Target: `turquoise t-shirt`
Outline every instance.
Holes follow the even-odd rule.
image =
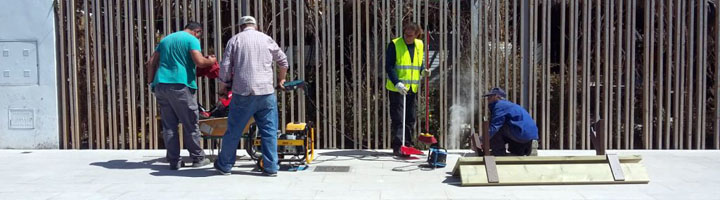
[[[153,87],[159,83],[176,84],[185,84],[188,88],[197,89],[196,78],[196,67],[191,57],[190,50],[196,50],[201,51],[200,41],[194,36],[184,31],[180,31],[171,34],[162,39],[154,50],[160,54],[159,65],[152,84]]]

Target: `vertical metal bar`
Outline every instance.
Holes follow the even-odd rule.
[[[331,1],[328,5],[328,10],[331,14],[327,21],[326,31],[328,30],[326,41],[328,47],[326,51],[329,59],[326,61],[329,72],[330,70],[327,86],[331,94],[336,94],[337,85],[335,80],[336,72],[335,60],[336,52],[335,41],[337,37],[335,35],[335,24],[336,8],[335,1]],[[337,148],[337,141],[338,133],[335,127],[337,123],[335,119],[337,114],[336,103],[336,95],[330,95],[328,99],[330,107],[329,108],[330,113],[329,126],[331,142],[330,144],[333,148]],[[344,133],[341,133],[340,140],[344,140]]]
[[[440,78],[441,86],[441,94],[442,102],[440,107],[442,108],[441,118],[443,134],[441,135],[441,139],[443,142],[443,146],[447,146],[448,144],[447,138],[448,134],[448,127],[447,120],[448,116],[447,107],[448,109],[447,100],[447,84],[446,80],[447,66],[447,21],[447,5],[443,2],[439,2],[441,3],[440,8],[441,9],[440,13],[440,22],[441,30],[440,34],[441,40],[441,53],[440,57],[441,69],[441,80]]]
[[[622,116],[621,118],[622,104],[623,104],[621,95],[623,88],[627,88],[627,83],[624,83],[622,78],[623,66],[622,62],[623,58],[622,50],[623,44],[623,16],[624,11],[623,6],[624,5],[622,1],[617,2],[617,27],[616,25],[617,33],[617,40],[615,50],[616,54],[615,59],[616,59],[617,73],[617,80],[615,84],[616,89],[615,118],[614,120],[609,120],[615,122],[615,149],[622,149],[621,143],[622,123]]]
[[[360,119],[361,119],[361,112],[360,108],[361,104],[360,97],[361,99],[360,82],[361,84],[360,75],[360,54],[359,56],[360,47],[359,43],[361,30],[360,29],[361,20],[360,15],[361,10],[359,1],[354,1],[353,6],[353,45],[354,49],[353,56],[353,105],[354,134],[354,148],[357,149],[361,148],[362,142],[361,130],[362,130]],[[401,8],[395,8],[399,10]]]
[[[71,1],[73,5],[72,4],[71,11],[72,19],[71,28],[71,35],[72,39],[71,42],[72,46],[71,53],[71,60],[72,67],[71,81],[73,97],[73,106],[72,104],[73,112],[73,135],[74,133],[73,142],[73,147],[76,149],[80,149],[82,136],[80,126],[80,122],[81,118],[79,108],[79,102],[80,100],[79,95],[78,78],[79,74],[78,70],[79,66],[79,60],[77,50],[77,45],[78,35],[76,31],[78,25],[74,23],[76,23],[76,12],[75,1]]]
[[[649,120],[647,125],[649,130],[648,131],[647,139],[648,147],[645,148],[653,149],[654,147],[653,139],[655,138],[655,124],[653,119],[655,116],[654,104],[655,94],[655,57],[654,59],[655,39],[655,2],[651,1],[649,6],[650,12],[649,16],[650,26],[650,37],[649,35],[650,40],[647,57],[649,58],[649,69],[647,72],[647,76],[649,83],[648,85],[649,89],[649,103],[649,112],[648,114]]]
[[[60,77],[59,84],[60,82],[60,104],[59,108],[61,113],[60,120],[61,131],[60,136],[63,149],[68,149],[68,135],[69,133],[68,128],[67,109],[66,80],[65,49],[65,31],[66,33],[65,25],[67,16],[64,8],[65,0],[57,1],[58,6],[57,11],[57,18],[59,21],[58,26],[58,30],[59,38],[58,36],[59,48],[58,46],[59,54],[56,56],[59,57]]]
[[[140,142],[141,140],[140,147],[142,149],[146,149],[146,137],[145,114],[145,108],[146,108],[144,99],[146,94],[145,92],[145,85],[143,81],[145,76],[144,71],[142,67],[144,62],[144,58],[143,54],[144,54],[143,44],[145,44],[143,33],[142,31],[143,27],[150,28],[143,26],[143,16],[142,18],[143,11],[140,3],[136,3],[136,7],[138,15],[137,23],[139,28],[138,29],[138,38],[139,36],[138,45],[139,50],[138,53],[139,60],[138,65],[140,66],[139,71],[140,93],[140,123]],[[147,20],[147,16],[145,19]]]
[[[680,99],[684,95],[680,92],[681,90],[681,84],[683,80],[681,72],[682,68],[680,64],[682,60],[681,59],[681,34],[680,30],[682,29],[681,22],[682,22],[681,11],[682,4],[681,4],[680,0],[676,0],[674,5],[676,5],[674,19],[675,17],[676,28],[674,29],[675,35],[674,39],[675,41],[674,57],[675,62],[674,81],[675,85],[673,93],[674,110],[673,121],[673,136],[672,149],[680,149],[679,140],[679,136],[681,127],[682,119],[682,113],[680,110],[683,106]]]
[[[285,49],[285,26],[285,0],[281,0],[279,5],[280,19],[280,24],[279,28],[280,32],[279,38],[280,36],[280,47],[281,49]],[[285,124],[286,122],[286,99],[284,94],[280,94],[281,100],[281,104],[280,104],[282,109],[279,108],[279,112],[281,112],[281,123],[279,124]],[[281,131],[283,132],[285,131],[285,127],[281,125]],[[291,59],[291,57],[289,49],[288,50],[289,58],[287,59]],[[249,8],[244,8],[244,9],[248,9]],[[247,10],[246,11],[248,14]]]
[[[500,32],[499,27],[500,27],[498,18],[500,17],[499,12],[498,4],[500,3],[499,1],[495,1],[494,3],[493,1],[493,24],[494,22],[493,31],[494,29],[493,38],[493,63],[492,67],[493,71],[493,87],[499,87],[499,67],[498,67],[500,63],[498,62],[499,58],[499,36]],[[525,19],[526,18],[521,19],[524,21]]]
[[[636,57],[636,48],[635,35],[634,35],[637,23],[637,0],[632,0],[632,17],[631,22],[632,22],[631,26],[633,36],[631,42],[631,50],[632,72],[630,75],[631,79],[630,84],[631,82],[630,105],[631,105],[630,110],[630,117],[634,117],[631,119],[632,124],[629,125],[631,131],[630,136],[630,149],[634,149],[634,137],[635,133],[634,128],[636,123],[634,118],[635,114],[635,103],[636,97],[635,93],[636,87],[635,79],[637,71],[636,62],[635,63]]]
[[[673,30],[672,1],[667,1],[667,10],[662,12],[667,12],[667,19],[662,18],[663,21],[667,20],[668,27],[667,30],[668,35],[667,38],[667,44],[668,46],[666,54],[660,54],[666,58],[665,73],[665,78],[667,82],[667,85],[665,89],[665,114],[666,120],[664,131],[664,149],[670,149],[671,139],[670,141],[671,130],[671,126],[672,120],[677,120],[677,118],[673,118],[670,113],[673,107],[671,102],[672,90],[672,66],[672,62],[673,42],[672,40],[673,36],[672,32]],[[677,95],[677,93],[674,94]]]
[[[565,105],[565,64],[566,60],[565,55],[566,48],[565,47],[566,41],[565,37],[566,29],[566,13],[567,8],[566,1],[562,0],[561,7],[561,16],[560,41],[560,71],[559,69],[560,77],[560,104],[559,108],[560,112],[559,117],[559,139],[559,149],[561,150],[565,148],[565,131],[566,127],[564,126],[566,109]]]
[[[678,136],[679,149],[686,149],[685,140],[685,135],[690,134],[685,131],[685,114],[686,87],[686,77],[685,73],[687,68],[685,65],[686,63],[687,53],[686,49],[688,45],[687,42],[687,30],[686,26],[687,15],[685,14],[680,15],[681,12],[686,14],[687,10],[687,1],[682,1],[682,8],[678,12],[680,19],[680,26],[678,27],[681,34],[679,41],[681,40],[679,44],[681,56],[679,61],[680,75],[680,99],[679,126],[678,130],[683,130]]]
[[[478,104],[475,104],[475,92],[476,84],[475,79],[476,81],[475,72],[476,66],[479,66],[477,62],[477,40],[479,37],[477,34],[478,27],[477,14],[477,0],[471,0],[470,3],[470,38],[471,43],[470,48],[471,58],[471,62],[469,62],[469,68],[471,77],[470,86],[470,100],[469,105],[474,108]],[[469,109],[474,111],[470,113],[470,119],[468,123],[472,126],[475,126],[477,121],[475,121],[476,114],[473,109]],[[429,49],[429,38],[425,42],[426,52],[430,52],[426,50]],[[428,30],[427,21],[426,20],[424,25],[426,33]],[[425,53],[426,58],[426,62],[428,62],[429,53]],[[426,112],[429,113],[429,109],[430,108],[426,107]],[[479,123],[477,125],[481,127],[482,123]],[[425,130],[429,130],[429,127],[426,127]],[[425,65],[429,69],[430,69],[429,65]],[[427,20],[427,13],[425,16]]]
[[[592,70],[590,61],[591,53],[590,43],[591,34],[590,19],[592,14],[590,8],[591,2],[587,0],[583,2],[583,35],[582,74],[582,80],[581,101],[582,107],[580,136],[581,140],[581,149],[586,149],[586,131],[588,128],[588,123],[590,115],[589,110],[590,107],[589,102],[589,95],[591,94],[589,90],[590,72]]]
[[[112,80],[110,74],[112,67],[114,58],[113,53],[114,48],[113,46],[112,31],[113,27],[112,22],[113,22],[112,17],[113,17],[112,13],[112,0],[104,0],[104,8],[105,12],[104,19],[105,20],[104,29],[105,33],[109,33],[104,37],[105,49],[105,57],[106,57],[104,71],[105,69],[105,75],[102,77],[109,83],[105,84],[107,92],[105,96],[107,100],[107,110],[103,110],[108,114],[108,131],[107,138],[103,140],[103,144],[107,143],[107,145],[110,149],[114,149],[113,138],[114,138],[113,133],[114,128],[112,108],[111,88]]]
[[[120,118],[120,133],[121,141],[120,145],[122,149],[129,149],[129,139],[129,122],[130,112],[126,117],[125,113],[126,109],[126,103],[125,101],[127,96],[125,87],[130,83],[126,82],[127,78],[124,74],[129,72],[129,44],[128,31],[129,27],[128,22],[128,6],[127,1],[123,4],[121,1],[119,7],[123,12],[119,12],[120,16],[118,16],[118,20],[123,23],[119,25],[119,29],[117,30],[122,30],[123,34],[118,36],[119,41],[119,53],[123,54],[124,60],[122,59],[118,60],[121,67],[118,68],[118,87]]]
[[[136,99],[135,90],[135,79],[136,75],[135,70],[135,47],[134,43],[136,40],[134,36],[134,28],[135,24],[133,24],[134,13],[132,1],[128,1],[126,10],[128,28],[125,32],[129,32],[128,42],[130,50],[129,51],[130,63],[128,66],[129,70],[126,72],[130,74],[126,81],[128,88],[127,94],[128,102],[128,118],[130,127],[129,130],[129,134],[132,135],[130,145],[131,149],[137,149],[137,139],[136,114],[135,97]]]
[[[651,14],[651,1],[645,1],[644,12],[644,27],[643,54],[644,58],[643,65],[643,73],[642,77],[643,81],[643,116],[643,148],[648,149],[650,145],[648,134],[649,135],[651,131],[651,107],[650,100],[651,102],[650,87],[650,79],[649,75],[650,67],[650,47],[651,31],[651,20],[650,22]]]
[[[366,65],[365,82],[365,87],[366,94],[365,96],[367,113],[366,114],[366,124],[365,128],[366,132],[366,138],[367,148],[371,148],[371,128],[370,124],[371,120],[370,115],[371,117],[371,109],[372,107],[370,103],[371,80],[371,76],[370,71],[374,71],[372,69],[373,64],[371,64],[370,55],[371,51],[370,44],[370,17],[369,19],[370,13],[370,2],[366,0],[365,11],[365,42],[366,46],[365,51],[366,62],[365,67]]]
[[[300,5],[298,6],[300,11],[300,17],[298,17],[298,24],[300,31],[299,30],[300,35],[298,39],[299,39],[300,56],[300,79],[306,80],[305,67],[306,66],[305,59],[305,54],[306,56],[305,49],[306,51],[305,44],[305,26],[304,28],[305,22],[305,5],[304,1],[299,1]],[[298,100],[300,105],[300,110],[299,117],[301,121],[306,121],[306,114],[305,95],[306,95],[304,91],[300,91]],[[259,14],[262,16],[263,5],[258,5]]]
[[[625,65],[625,95],[624,104],[625,121],[624,125],[625,129],[624,142],[624,149],[630,149],[630,133],[632,132],[633,128],[632,120],[631,119],[632,115],[630,114],[632,109],[631,100],[631,91],[635,89],[632,86],[631,78],[634,74],[632,70],[634,66],[632,58],[632,51],[631,46],[634,42],[634,37],[631,37],[632,32],[634,29],[633,25],[631,21],[632,17],[632,12],[634,7],[631,1],[627,1],[627,9],[625,9],[626,17],[626,46],[625,50],[627,55],[625,56],[626,60]]]
[[[151,142],[150,144],[152,149],[157,149],[159,145],[158,126],[158,120],[154,119],[157,114],[157,107],[156,100],[153,93],[149,91],[149,97],[148,101],[150,105],[150,116],[149,118],[151,122],[152,131],[151,138]],[[155,35],[156,30],[155,21],[155,8],[154,1],[150,1],[150,9],[149,7],[150,12],[149,14],[151,19],[149,25],[150,23],[149,31],[148,35],[153,37],[150,41],[150,45],[149,49],[153,49],[155,47],[157,39]],[[149,52],[148,56],[152,55]]]
[[[657,73],[651,76],[658,78],[657,101],[657,132],[655,135],[654,139],[656,143],[654,147],[658,149],[662,149],[664,127],[663,118],[663,112],[668,112],[663,108],[664,92],[664,83],[665,81],[663,75],[665,74],[664,70],[663,53],[664,49],[667,48],[664,44],[664,6],[662,1],[659,1],[657,5],[658,9],[659,16],[657,21],[658,27],[658,39],[656,47],[657,53],[655,56],[658,62],[657,69]]]
[[[340,99],[340,116],[341,120],[340,125],[341,127],[339,132],[340,136],[341,149],[345,149],[345,96],[344,98],[345,92],[345,64],[344,62],[345,58],[344,54],[345,52],[344,43],[345,39],[344,28],[344,3],[340,2],[338,7],[340,11],[339,13],[340,19],[340,47],[339,51],[340,57],[340,87],[340,94],[343,95]],[[387,10],[386,13],[390,13]]]
[[[439,47],[438,51],[439,53],[438,62],[440,70],[440,86],[439,90],[440,96],[439,104],[440,110],[440,132],[443,134],[440,134],[439,142],[442,142],[443,146],[448,146],[444,136],[448,133],[445,128],[446,121],[445,112],[444,102],[445,104],[445,96],[446,94],[444,88],[444,83],[445,85],[444,78],[445,74],[443,62],[444,60],[444,54],[445,38],[443,18],[444,18],[444,3],[439,2],[439,13],[438,17],[439,25],[439,30],[438,34],[439,40]]]
[[[603,116],[602,118],[604,130],[610,134],[604,134],[604,136],[602,144],[606,144],[606,148],[611,148],[612,145],[607,145],[609,141],[607,136],[612,136],[612,129],[608,128],[609,117],[612,117],[609,113],[612,102],[610,93],[612,85],[610,82],[611,80],[608,68],[612,66],[610,64],[611,60],[610,47],[611,47],[610,40],[610,35],[611,31],[610,24],[610,18],[613,17],[609,14],[610,12],[610,1],[605,1],[604,23],[605,27],[604,35],[605,47],[605,53],[604,51],[605,58],[603,70],[603,75],[604,80],[602,85],[604,90],[603,92],[604,96],[603,107]],[[600,13],[600,7],[598,1],[598,13]],[[600,84],[596,82],[596,90],[597,88]],[[596,20],[600,21],[602,18],[597,18]],[[595,15],[599,16],[600,14]]]
[[[319,43],[320,38],[318,32],[319,34],[318,12],[320,12],[320,8],[318,2],[319,1],[313,1],[314,10],[313,11],[313,16],[314,30],[313,34],[314,38],[314,48],[313,46],[314,52],[313,59],[315,62],[315,80],[322,80],[318,77],[320,73],[319,68],[320,70],[319,64],[320,66],[319,60],[320,56],[319,49],[320,44]],[[315,102],[319,102],[320,96],[320,83],[315,82]],[[319,108],[315,105],[315,125],[319,124],[320,120]],[[273,11],[272,15],[276,14]]]
[[[690,30],[688,34],[690,38],[688,41],[689,45],[688,49],[688,54],[689,54],[687,62],[688,68],[689,69],[687,86],[688,92],[688,117],[686,134],[687,149],[692,149],[693,147],[692,143],[693,127],[693,122],[697,122],[693,118],[693,103],[694,103],[693,99],[694,95],[692,86],[695,82],[694,81],[694,66],[695,66],[693,62],[695,58],[694,53],[695,37],[695,10],[694,6],[698,4],[694,0],[688,2],[688,8],[690,11],[690,22],[688,25]]]
[[[510,54],[508,52],[509,47],[508,43],[510,42],[509,21],[508,13],[509,11],[509,2],[504,0],[503,4],[505,5],[503,19],[504,17],[504,42],[503,46],[504,68],[504,82],[503,86],[506,90],[510,88],[509,82],[510,78],[509,69],[509,58]]]
[[[290,80],[293,80],[294,74],[294,68],[296,53],[294,42],[293,25],[294,27],[293,12],[293,1],[289,0],[288,3],[288,33],[289,39],[288,46],[289,64],[290,66],[288,76],[287,78]],[[288,100],[290,104],[290,121],[295,121],[295,111],[296,109],[295,104],[294,91],[291,91],[289,95],[290,96]],[[285,108],[284,111],[288,111]]]
[[[512,40],[511,46],[512,46],[510,55],[511,59],[510,58],[511,64],[512,72],[510,80],[511,80],[510,85],[507,89],[510,93],[509,99],[514,102],[518,102],[520,90],[518,90],[518,80],[521,80],[517,78],[518,71],[518,62],[516,58],[517,46],[518,35],[520,34],[519,30],[519,26],[517,14],[518,10],[518,0],[513,0],[512,7],[512,15],[513,29],[512,33],[508,31],[508,34],[512,34],[513,42]]]
[[[478,16],[476,17],[477,23],[478,33],[477,33],[479,37],[472,37],[477,39],[478,58],[479,58],[477,65],[478,67],[478,72],[477,85],[478,89],[477,96],[478,101],[476,105],[477,105],[479,109],[477,114],[478,118],[478,123],[477,127],[483,127],[483,124],[485,112],[482,95],[483,93],[485,70],[486,67],[479,67],[484,65],[487,59],[484,55],[486,43],[484,43],[482,38],[485,38],[484,32],[484,28],[485,24],[483,23],[484,17],[484,0],[479,0],[476,5],[477,5],[477,12]],[[515,59],[515,42],[513,42],[513,64]],[[516,28],[517,24],[515,21],[515,17],[513,14],[513,22]],[[517,4],[514,2],[513,7],[514,13],[516,13],[515,8]],[[514,38],[516,42],[517,34],[513,34]],[[481,128],[477,128],[478,132],[482,131]],[[515,70],[513,70],[513,75],[515,74]],[[514,31],[518,31],[515,27]]]
[[[69,53],[69,65],[70,91],[71,95],[70,100],[71,135],[72,133],[71,141],[71,145],[73,149],[77,149],[79,141],[79,131],[77,128],[77,116],[79,112],[77,110],[77,93],[76,78],[77,74],[76,53],[76,45],[75,22],[75,4],[74,0],[71,0],[68,9],[70,16],[68,19],[69,23],[68,27],[70,32],[68,35],[68,39],[70,48]]]
[[[600,1],[595,1],[595,37],[595,57],[594,61],[595,67],[595,79],[594,88],[595,94],[593,98],[596,99],[593,110],[594,110],[593,118],[596,120],[601,117],[600,113],[601,105],[600,107],[601,94],[600,90],[601,86],[601,71],[602,62],[600,46],[602,45],[601,40],[601,19],[602,5]],[[606,124],[608,118],[603,118],[603,130],[607,130],[604,125]],[[589,62],[593,61],[592,60],[591,55],[589,55]],[[593,95],[588,95],[588,103],[590,103],[589,97]],[[604,137],[600,139],[605,143]],[[607,104],[607,101],[603,101],[604,104]],[[588,149],[591,144],[588,143]],[[607,84],[604,81],[602,84]],[[591,138],[587,137],[588,141]],[[587,84],[590,84],[589,80]],[[608,135],[607,133],[603,135]],[[586,123],[590,123],[589,121]],[[589,130],[589,124],[588,127]]]
[[[541,102],[542,116],[541,149],[547,149],[549,140],[548,136],[549,128],[548,129],[549,124],[548,122],[549,118],[548,101],[549,83],[550,75],[549,71],[550,69],[549,54],[550,50],[549,46],[549,27],[550,29],[549,21],[550,23],[549,17],[550,17],[549,13],[550,2],[546,0],[541,4],[543,5],[542,28],[542,37],[543,55],[544,63],[543,61],[542,90],[542,97]]]
[[[530,27],[529,23],[530,19],[529,16],[530,12],[529,7],[529,0],[522,0],[521,11],[521,24],[522,22],[521,32],[522,42],[521,46],[522,54],[522,65],[521,69],[522,85],[523,90],[521,96],[521,105],[526,108],[530,108],[530,102],[528,97],[530,84],[530,76],[529,72],[530,68],[530,36],[529,38],[530,32],[528,32]]]
[[[128,1],[128,8],[127,6],[128,14],[128,18],[127,18],[129,26],[127,32],[129,32],[129,36],[128,41],[130,49],[129,52],[130,59],[129,72],[128,72],[130,76],[127,80],[128,86],[129,88],[127,93],[128,95],[128,103],[129,121],[130,127],[129,134],[133,135],[130,137],[132,140],[130,144],[132,149],[137,149],[137,137],[138,135],[137,130],[136,109],[137,109],[135,100],[137,96],[135,93],[136,84],[135,80],[136,76],[135,67],[136,67],[135,62],[135,42],[136,40],[134,35],[135,33],[134,28],[135,24],[133,24],[134,13],[132,1]]]
[[[95,66],[96,68],[94,76],[96,84],[94,88],[95,98],[96,112],[95,119],[98,123],[98,126],[96,126],[97,141],[96,148],[105,149],[104,144],[104,137],[103,132],[104,128],[103,117],[103,111],[104,109],[102,103],[103,99],[102,88],[102,69],[101,65],[103,65],[102,55],[102,51],[104,43],[102,41],[102,34],[100,34],[103,13],[101,10],[101,0],[94,3],[95,7],[93,11],[94,15],[94,21],[95,25],[94,34],[94,48],[95,52],[94,56],[95,60]]]
[[[215,52],[214,53],[217,57],[218,60],[222,60],[223,49],[224,47],[222,43],[222,35],[223,31],[222,24],[222,0],[217,0],[214,5],[214,18],[215,16],[214,23],[215,21],[214,27],[214,31],[215,35],[213,39],[214,39],[214,48]],[[210,84],[208,79],[204,77],[203,79],[205,82],[205,102],[210,103],[209,94],[210,88]],[[214,85],[217,88],[217,81]]]
[[[261,28],[261,29],[265,27],[264,24],[265,13],[264,15],[265,3],[262,1],[264,0],[261,0],[257,1],[258,5],[257,3],[258,8],[258,12],[256,15],[261,17],[258,17],[258,22]],[[303,12],[304,14],[304,9]],[[302,8],[304,8],[303,6]],[[274,14],[273,12],[272,14]]]
[[[535,48],[537,43],[536,41],[537,37],[530,37],[529,44],[529,66],[528,73],[529,79],[528,99],[529,103],[527,107],[529,111],[531,116],[537,116],[537,83],[535,78],[537,74],[536,73],[537,62],[536,61],[536,50]],[[529,9],[529,22],[530,26],[528,34],[533,35],[537,35],[537,10],[535,5],[537,4],[537,0],[530,0]]]
[[[720,44],[717,43],[720,42],[720,31],[716,30],[715,42],[715,54],[716,52],[715,67],[715,93],[716,95],[720,94],[720,79]],[[714,139],[713,145],[714,149],[720,149],[720,108],[720,99],[716,97],[715,100],[715,123],[713,133],[714,131]],[[720,29],[720,15],[716,14],[715,23],[716,21],[715,27]]]
[[[179,0],[175,0],[174,2],[175,3],[171,5],[170,9],[175,8],[175,16],[174,14],[175,22],[175,30],[172,31],[180,31],[182,27],[180,20],[180,12],[179,7],[180,9],[180,4]]]
[[[84,51],[85,64],[86,92],[85,90],[86,102],[85,101],[87,114],[86,119],[88,138],[88,148],[93,150],[93,135],[95,134],[93,130],[92,110],[92,95],[91,88],[92,84],[90,76],[91,72],[90,56],[89,51],[90,46],[89,43],[90,38],[89,33],[89,27],[88,25],[89,21],[88,14],[89,16],[88,4],[88,0],[83,0],[83,9],[84,11],[82,19],[83,19],[84,46],[83,53]]]
[[[571,1],[572,5],[571,16],[572,21],[570,27],[571,27],[570,34],[571,34],[570,39],[571,44],[570,47],[570,64],[569,62],[570,68],[569,72],[570,74],[570,80],[569,84],[570,88],[569,95],[569,104],[568,108],[570,112],[568,119],[570,129],[569,130],[569,148],[573,151],[576,147],[576,132],[577,130],[576,125],[577,119],[574,115],[577,113],[577,109],[576,105],[577,101],[577,95],[576,91],[577,87],[577,55],[576,53],[578,49],[577,44],[577,33],[579,17],[578,16],[578,1]]]
[[[183,0],[182,5],[182,11],[183,19],[182,23],[178,26],[183,26],[188,23],[188,7],[187,0]]]
[[[112,43],[111,47],[113,48],[111,55],[112,62],[110,67],[111,71],[110,75],[111,87],[111,98],[108,100],[111,102],[112,108],[111,114],[113,123],[112,125],[113,149],[119,149],[120,135],[118,129],[118,119],[122,119],[121,118],[118,113],[117,84],[116,71],[121,59],[119,58],[115,61],[115,57],[121,52],[119,40],[120,24],[120,6],[119,8],[120,2],[119,0],[115,0],[113,14],[111,14],[115,21],[114,25],[114,29],[111,29],[111,35],[113,35]]]
[[[695,59],[697,68],[697,74],[698,81],[696,81],[697,89],[697,107],[696,133],[697,131],[696,140],[696,149],[704,149],[705,139],[705,132],[704,134],[705,126],[705,99],[704,99],[706,91],[705,84],[707,70],[706,72],[705,67],[705,59],[706,51],[705,44],[706,46],[705,35],[706,35],[705,28],[707,24],[705,20],[705,7],[706,1],[699,1],[697,6],[698,10],[697,33],[697,58]]]
[[[326,55],[330,54],[330,49],[331,49],[329,41],[331,40],[329,35],[331,31],[329,24],[330,24],[330,18],[333,14],[332,12],[326,13],[331,10],[332,6],[331,7],[327,1],[323,3],[323,7],[327,16],[323,20],[324,29],[323,36],[324,43],[323,41],[324,52]],[[327,93],[332,87],[330,83],[329,73],[333,73],[328,66],[330,66],[329,61],[332,59],[324,59],[324,72],[322,78],[323,82],[323,90]],[[326,136],[324,140],[324,147],[332,146],[332,141],[334,131],[331,130],[332,122],[327,119],[323,120],[324,127],[327,132]],[[327,117],[329,110],[332,114],[332,101],[328,99],[333,95],[324,95],[323,100],[325,106],[323,106],[323,112]]]
[[[237,18],[236,19],[235,4],[235,0],[230,0],[230,6],[231,18],[231,31],[232,35],[235,35],[237,33],[236,30],[236,22],[235,22]],[[240,7],[241,3],[238,3],[238,7]],[[261,18],[261,16],[257,16],[260,18]],[[243,0],[239,0],[241,1]],[[241,29],[240,31],[242,31]]]
[[[613,90],[617,85],[614,80],[615,76],[614,71],[614,51],[609,49],[612,48],[615,43],[615,37],[614,33],[615,25],[614,21],[615,19],[615,6],[614,1],[610,1],[606,6],[605,18],[607,18],[606,22],[605,22],[607,34],[606,38],[607,44],[606,49],[608,49],[606,61],[605,76],[608,76],[607,81],[604,85],[605,85],[608,98],[607,105],[608,103],[607,109],[605,109],[608,121],[605,124],[606,135],[606,140],[605,144],[607,149],[612,149],[615,144],[614,138],[617,128],[611,125],[616,120],[613,111],[613,107],[617,104],[616,100],[613,95]]]
[[[373,1],[373,43],[375,71],[374,69],[373,73],[375,73],[375,96],[381,96],[380,94],[384,91],[382,87],[383,85],[382,78],[384,74],[380,71],[383,71],[384,62],[380,62],[382,54],[379,52],[382,52],[382,45],[378,45],[378,38],[379,34],[378,27],[379,20],[378,10],[379,10],[377,2]],[[379,101],[384,102],[382,99],[375,98],[373,99],[374,117],[375,122],[374,129],[374,137],[375,149],[379,149],[384,148],[380,146],[379,139],[380,136],[378,132],[380,131],[379,127],[381,122],[378,109],[379,109],[378,105]],[[426,24],[427,22],[427,2],[425,2],[426,8]],[[425,29],[426,33],[429,30]]]

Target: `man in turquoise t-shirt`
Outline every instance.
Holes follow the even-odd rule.
[[[192,167],[199,167],[210,163],[200,145],[201,138],[198,125],[199,114],[197,101],[195,95],[197,89],[196,78],[196,67],[200,68],[211,67],[216,61],[215,56],[204,57],[201,52],[199,38],[202,31],[202,24],[191,22],[185,26],[184,30],[170,34],[161,40],[152,56],[146,64],[148,76],[147,80],[151,85],[159,105],[160,113],[163,129],[162,133],[166,150],[166,158],[170,165],[170,170],[177,170],[183,165],[180,156],[180,148],[178,132],[178,124],[183,123],[184,144],[193,160]]]

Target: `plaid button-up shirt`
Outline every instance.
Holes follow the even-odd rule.
[[[287,57],[272,38],[265,34],[256,30],[252,27],[247,27],[241,32],[232,37],[228,42],[225,50],[223,59],[220,65],[219,79],[226,84],[232,84],[232,91],[234,95],[248,96],[251,95],[265,95],[274,93],[274,89],[273,70],[272,63],[276,61],[279,67],[287,69],[288,65]]]

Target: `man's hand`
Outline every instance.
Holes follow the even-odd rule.
[[[285,79],[278,79],[278,88],[279,88],[283,90],[285,89],[284,84],[286,81]]]
[[[210,55],[206,57],[211,61],[209,62],[213,63],[217,62],[217,59],[215,55]]]
[[[401,95],[406,95],[408,90],[404,85],[402,82],[398,82],[395,86],[398,91]]]
[[[425,70],[421,71],[421,76],[426,77],[432,76],[431,75],[431,70],[429,69],[423,69]]]
[[[154,81],[155,73],[156,73],[159,60],[159,56],[158,52],[153,52],[152,56],[144,63],[146,67],[146,76],[147,74],[146,80],[148,84],[152,83]]]

